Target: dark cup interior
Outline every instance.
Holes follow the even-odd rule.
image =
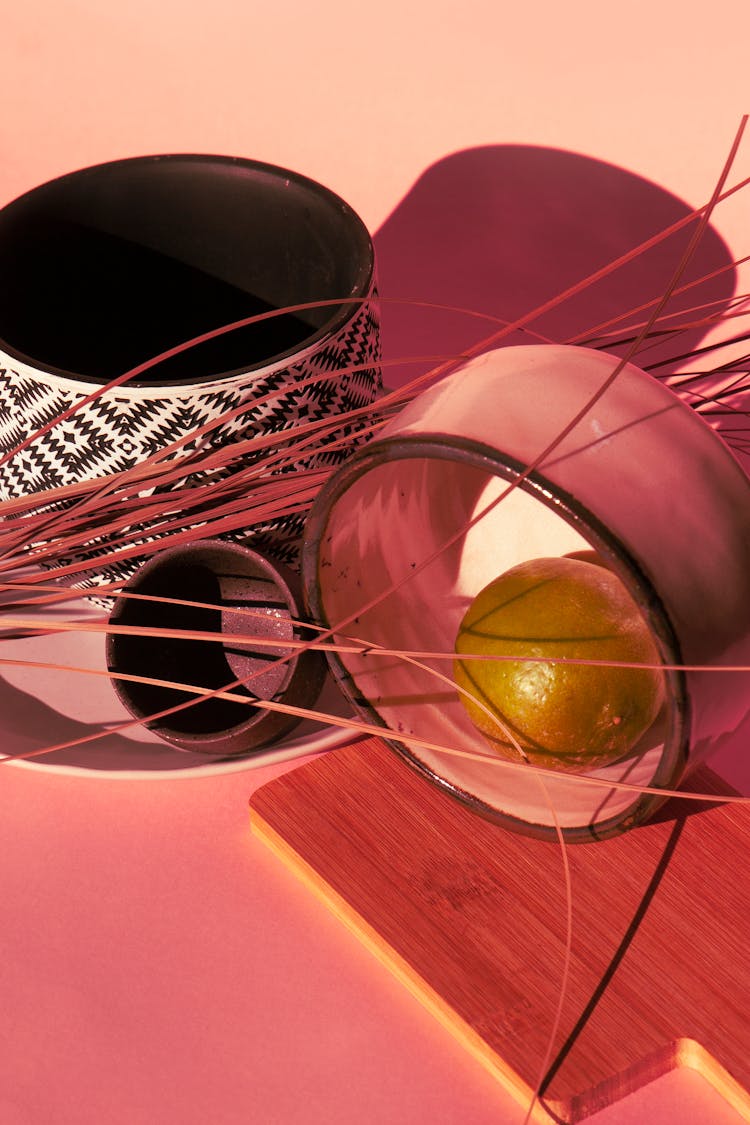
[[[308,302],[367,297],[373,270],[372,246],[367,231],[355,213],[333,193],[300,175],[267,165],[226,157],[164,156],[118,161],[73,173],[32,190],[0,211],[0,343],[12,354],[37,367],[101,384],[166,350],[210,330],[250,316]],[[137,384],[159,385],[199,381],[265,365],[336,329],[356,312],[356,304],[348,303],[279,316],[232,332],[165,361],[133,381]]]
[[[210,634],[215,640],[184,637],[110,633],[105,648],[110,672],[192,685],[215,692],[240,679],[248,682],[231,688],[234,697],[286,702],[302,708],[312,706],[319,695],[326,672],[325,658],[314,650],[295,655],[301,632],[292,620],[300,617],[299,579],[293,573],[242,545],[209,540],[167,551],[146,562],[124,590],[147,598],[118,597],[110,617],[110,625]],[[284,735],[300,721],[298,717],[213,696],[197,702],[194,693],[157,684],[115,679],[116,691],[128,711],[142,720],[156,713],[191,701],[195,704],[146,724],[168,742],[190,749],[217,754],[245,753]],[[279,664],[279,656],[292,657]]]

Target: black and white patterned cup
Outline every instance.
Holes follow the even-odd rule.
[[[247,160],[222,156],[169,155],[128,159],[80,170],[34,189],[0,210],[0,461],[0,499],[49,490],[131,468],[176,440],[228,414],[233,417],[199,441],[215,448],[259,433],[294,429],[299,422],[323,419],[372,404],[381,390],[373,247],[365,226],[348,205],[329,190],[294,172]],[[227,333],[164,361],[86,404],[92,390],[169,349],[212,330],[262,312],[317,302],[321,304]],[[305,514],[301,512],[230,533],[295,567]],[[92,585],[128,577],[145,557],[119,559],[111,544],[93,536],[82,557],[92,562],[83,584]],[[311,449],[305,467],[332,466],[347,457],[363,423],[342,418],[341,432],[353,435],[346,447]],[[19,444],[76,405],[75,411],[12,457]]]

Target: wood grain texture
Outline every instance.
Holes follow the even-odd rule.
[[[565,896],[560,846],[517,835],[483,820],[427,782],[377,739],[365,739],[320,758],[267,784],[250,799],[252,828],[522,1103],[527,1105],[539,1077],[558,1000],[565,949]],[[750,1122],[750,1061],[747,855],[750,842],[750,810],[743,806],[673,800],[648,825],[609,841],[568,847],[575,907],[571,973],[562,1021],[535,1121],[578,1122],[675,1066],[695,1066],[739,1113]],[[691,781],[695,791],[721,793],[721,781],[705,769]]]

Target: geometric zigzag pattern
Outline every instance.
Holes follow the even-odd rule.
[[[0,499],[102,477],[132,467],[187,434],[246,405],[245,411],[207,435],[201,448],[216,448],[262,432],[293,431],[297,423],[325,419],[373,404],[382,389],[377,308],[368,299],[335,335],[323,340],[311,354],[288,367],[269,372],[262,370],[204,384],[168,387],[119,387],[80,407],[71,418],[58,424],[0,468]],[[0,454],[6,455],[32,432],[44,426],[91,393],[80,384],[10,364],[0,365]],[[228,537],[249,542],[291,566],[297,565],[305,514],[247,528]],[[304,467],[334,466],[348,457],[364,422],[343,425],[337,434],[322,441],[305,457]],[[81,585],[92,586],[129,577],[144,559],[107,563],[107,543],[94,539],[87,545],[86,558],[97,559]],[[351,435],[348,450],[326,450],[326,445],[343,434]],[[313,377],[316,382],[296,390],[300,383]],[[273,394],[271,401],[258,405],[258,399]],[[356,367],[356,371],[338,374],[343,368]]]

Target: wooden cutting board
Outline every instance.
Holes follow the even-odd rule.
[[[560,846],[516,834],[486,822],[431,785],[378,739],[365,739],[328,754],[264,786],[250,799],[252,829],[526,1107],[543,1066],[560,991],[565,946],[565,894]],[[574,910],[571,972],[563,1013],[534,1121],[578,1122],[677,1065],[696,1067],[746,1120],[750,1121],[750,973],[748,872],[750,851],[750,807],[672,800],[650,824],[609,841],[568,847]],[[694,791],[722,793],[722,782],[705,769],[691,780]]]

